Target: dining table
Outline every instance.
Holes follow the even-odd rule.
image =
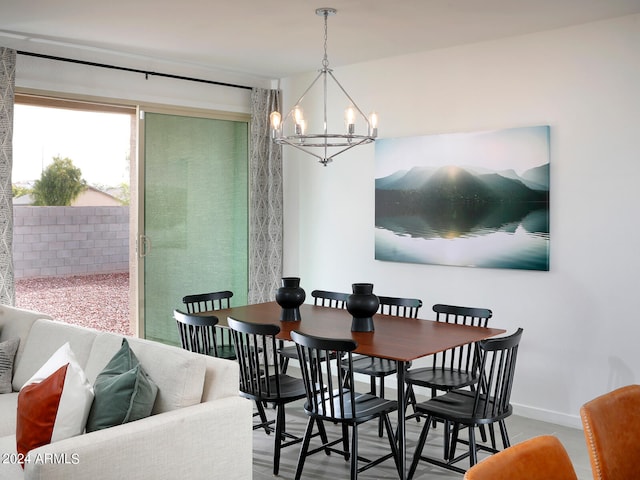
[[[306,304],[299,306],[301,320],[292,320],[280,321],[281,307],[275,301],[234,307],[208,312],[218,317],[220,326],[226,326],[228,317],[254,323],[279,325],[280,329],[277,339],[290,341],[292,330],[319,337],[353,339],[357,344],[354,353],[387,359],[397,362],[397,391],[398,417],[397,436],[399,460],[399,475],[401,480],[407,479],[406,456],[406,438],[405,421],[406,413],[405,390],[405,372],[409,363],[423,357],[505,333],[505,329],[476,327],[423,319],[409,318],[390,315],[375,314],[373,318],[374,332],[357,332],[351,330],[352,316],[347,310]]]

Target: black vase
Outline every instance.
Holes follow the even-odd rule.
[[[280,319],[282,321],[300,321],[301,317],[299,307],[303,304],[306,297],[305,291],[300,286],[300,278],[296,277],[282,277],[282,286],[276,291],[276,302],[282,307]]]
[[[373,315],[377,312],[379,305],[379,299],[373,292],[373,284],[369,283],[356,283],[351,285],[353,293],[347,298],[346,307],[348,311],[352,316],[352,323],[351,330],[357,332],[370,332],[374,331]]]

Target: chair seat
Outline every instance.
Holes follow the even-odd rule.
[[[296,359],[298,358],[296,345],[293,346],[283,347],[278,350],[278,353],[282,356],[286,358],[292,359]]]
[[[275,376],[271,376],[268,381],[264,379],[262,381],[262,392],[258,395],[253,395],[248,392],[243,392],[244,396],[253,399],[258,399],[264,402],[272,402],[287,403],[299,399],[306,398],[306,393],[304,383],[300,378],[296,378],[285,374],[280,374],[280,394],[278,395],[276,388],[276,381]],[[271,395],[267,394],[271,391]]]
[[[388,400],[369,394],[355,393],[355,406],[351,403],[349,391],[343,389],[342,400],[338,391],[334,391],[332,395],[326,398],[317,405],[323,405],[317,409],[328,413],[325,415],[318,415],[320,419],[333,421],[337,418],[349,419],[358,423],[367,421],[384,413],[389,413],[397,410],[397,402],[392,400]],[[310,412],[311,410],[307,404],[305,404],[305,411]]]
[[[374,357],[370,357],[365,355],[363,355],[353,358],[353,370],[355,373],[366,374],[370,376],[381,377],[387,376],[397,372],[397,363],[391,360]],[[349,364],[343,362],[343,366],[347,368]]]
[[[409,369],[405,375],[405,383],[441,390],[450,390],[454,388],[461,388],[476,384],[478,380],[477,373],[464,371],[425,367],[426,368]]]
[[[234,360],[237,358],[235,349],[233,345],[229,345],[225,344],[226,345],[217,345],[218,357],[225,359]],[[211,355],[213,355],[213,350],[211,350]]]
[[[494,416],[483,414],[485,407],[485,399],[481,398],[476,409],[477,414],[473,415],[474,409],[475,393],[467,390],[453,390],[445,394],[434,397],[424,402],[416,404],[416,409],[421,413],[465,425],[475,425],[492,423],[508,417],[512,412],[511,404],[502,414]],[[493,399],[491,396],[488,401],[493,404]],[[492,405],[489,405],[488,411],[492,410]]]

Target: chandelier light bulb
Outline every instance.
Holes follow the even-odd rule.
[[[282,118],[280,113],[277,111],[275,111],[270,114],[270,122],[272,129],[277,130],[279,130],[281,123]]]
[[[377,128],[378,126],[378,114],[375,112],[371,112],[369,118],[370,123],[372,128]]]
[[[370,113],[369,118],[370,130],[370,134],[374,137],[378,136],[377,135],[378,124],[379,118],[377,112],[376,113],[375,111]]]
[[[304,124],[305,122],[303,116],[303,111],[300,106],[296,106],[293,111],[293,115],[295,124],[294,126],[296,135],[303,135]]]
[[[355,122],[356,114],[355,110],[353,106],[349,106],[345,111],[345,120],[347,127],[348,134],[352,135],[353,134],[355,133]]]

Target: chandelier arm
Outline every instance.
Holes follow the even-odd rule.
[[[348,146],[334,153],[328,157],[325,155],[324,157],[315,153],[307,148],[303,145],[297,144],[287,140],[283,139],[281,142],[298,149],[316,158],[324,165],[332,161],[334,157],[352,148],[360,145],[368,141],[367,139],[363,139]]]
[[[341,150],[340,150],[332,155],[331,154],[331,158],[332,158],[354,147],[361,145],[361,144],[370,143],[370,140],[366,139],[363,139],[350,145]]]
[[[320,71],[320,72],[315,78],[309,86],[294,104],[294,108],[293,108],[288,112],[283,121],[283,123],[292,116],[295,106],[300,104],[306,95],[311,89],[323,74],[324,72],[325,71]]]
[[[327,158],[317,154],[312,151],[309,150],[302,145],[294,143],[286,139],[282,139],[280,142],[285,144],[296,148],[316,158],[322,163],[326,165],[327,161],[326,163]]]
[[[356,103],[347,92],[333,74],[331,70],[327,70],[329,71],[327,72],[333,79],[340,89],[360,114],[365,120],[367,124],[368,127],[371,128],[371,126],[368,118],[362,111]]]
[[[323,131],[325,135],[324,157],[327,158],[328,152],[326,137],[328,133],[327,107],[327,96],[328,92],[327,87],[327,70],[326,65],[323,71],[323,83],[324,91],[323,106],[324,110],[323,127]],[[326,51],[326,30],[327,14],[325,14],[325,53]]]
[[[328,147],[347,147],[353,145],[354,143],[359,145],[374,142],[374,137],[366,135],[326,134],[305,134],[303,135],[296,135],[275,137],[274,140],[277,143],[286,143],[288,142],[303,145],[307,148],[312,147],[324,147],[325,145]]]

